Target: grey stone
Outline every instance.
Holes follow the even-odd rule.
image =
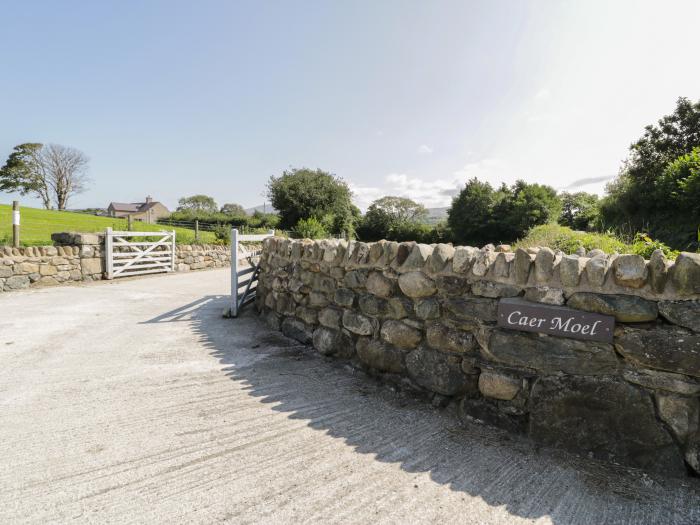
[[[326,327],[320,327],[313,332],[313,344],[314,348],[324,355],[334,355],[338,357],[349,358],[354,354],[354,341],[348,332],[339,330],[333,330]]]
[[[415,348],[422,339],[421,331],[400,321],[394,320],[387,320],[382,324],[380,332],[381,338],[386,342],[392,345],[402,348]]]
[[[648,369],[625,369],[622,374],[625,380],[653,390],[662,390],[688,396],[695,396],[700,395],[700,382],[684,375]]]
[[[422,272],[416,271],[400,274],[398,281],[399,286],[402,292],[409,297],[415,298],[426,297],[432,295],[436,292],[436,287],[434,281],[426,276]]]
[[[700,301],[696,300],[690,300],[686,301],[662,301],[658,303],[659,313],[671,323],[685,327],[695,331],[700,332]]]
[[[104,271],[102,258],[84,258],[80,260],[81,268],[83,275],[91,275],[100,274]]]
[[[3,266],[1,267],[0,268],[0,278],[7,278],[12,276],[13,275],[13,271],[11,267],[7,266]]]
[[[660,419],[666,423],[680,442],[685,442],[691,434],[699,430],[700,424],[700,400],[694,398],[684,397],[672,394],[660,393],[656,393],[656,402]]]
[[[431,272],[436,273],[443,271],[446,265],[454,257],[455,249],[451,244],[437,244],[433,249],[432,253],[430,256],[428,266]]]
[[[538,283],[545,283],[551,279],[553,272],[555,257],[554,253],[550,248],[544,247],[537,252],[534,263],[535,267],[535,278]]]
[[[685,471],[679,451],[670,435],[655,418],[654,407],[649,395],[642,390],[620,380],[608,378],[589,378],[570,376],[540,378],[535,382],[530,399],[530,435],[535,441],[580,452],[586,452],[595,458],[617,462],[669,475],[684,476]]]
[[[585,257],[586,255],[586,249],[582,246],[575,251],[575,254],[579,256],[580,257]]]
[[[591,258],[596,257],[606,257],[606,256],[605,252],[601,249],[596,248],[591,250],[587,252],[587,257]]]
[[[529,301],[537,302],[554,305],[563,305],[565,301],[564,297],[563,290],[556,288],[550,288],[546,286],[539,286],[535,287],[529,288],[525,290],[525,299]]]
[[[401,266],[402,271],[420,270],[424,267],[433,250],[431,246],[424,244],[414,244],[408,256]]]
[[[678,293],[682,295],[700,294],[700,253],[696,253],[682,252],[677,258],[670,271],[671,275],[671,279]]]
[[[561,260],[559,265],[560,273],[560,279],[563,286],[571,287],[575,287],[579,285],[580,279],[585,267],[587,260],[576,255],[564,255]]]
[[[352,307],[355,298],[355,294],[352,290],[345,288],[337,288],[334,294],[334,302],[341,306],[348,307]]]
[[[530,254],[525,250],[521,248],[518,248],[515,253],[514,266],[516,283],[521,284],[525,284],[528,282],[529,276],[533,261]]]
[[[416,316],[420,319],[427,320],[435,319],[439,318],[440,314],[440,305],[438,301],[434,298],[426,298],[428,299],[419,300],[415,305],[415,312]]]
[[[279,331],[281,327],[281,316],[272,311],[268,311],[265,315],[265,321],[269,328],[275,331]]]
[[[330,302],[328,298],[323,294],[315,291],[309,292],[308,299],[309,305],[321,308],[327,306]]]
[[[449,297],[458,297],[469,291],[469,284],[466,278],[462,277],[445,275],[437,276],[435,280],[438,293],[441,295]]]
[[[517,377],[496,371],[488,370],[483,370],[479,376],[478,384],[479,390],[484,396],[502,400],[513,400],[522,388],[523,380]]]
[[[660,294],[664,291],[668,278],[670,264],[667,260],[662,250],[658,249],[652,253],[648,264],[649,280],[652,290],[656,293]]]
[[[646,282],[648,274],[644,258],[639,255],[628,254],[618,256],[613,263],[613,273],[615,280],[619,285],[628,287],[637,288],[643,287]]]
[[[476,348],[476,342],[472,333],[452,328],[439,323],[434,323],[429,325],[426,331],[426,340],[429,346],[437,350],[447,352],[461,354],[470,353]]]
[[[498,252],[511,252],[511,245],[507,244],[500,244],[496,246],[495,251]]]
[[[472,273],[476,276],[481,277],[485,276],[495,261],[498,254],[491,249],[482,249],[477,254],[474,262],[472,266]]]
[[[462,420],[467,421],[471,419],[505,430],[512,433],[523,434],[527,431],[528,422],[528,418],[527,414],[509,414],[499,409],[497,402],[490,401],[485,399],[473,399],[466,397],[460,402],[459,409],[459,415]]]
[[[379,371],[396,374],[402,374],[406,372],[405,359],[406,351],[393,347],[378,340],[364,337],[360,337],[356,344],[356,351],[359,359],[368,366]]]
[[[457,247],[454,252],[452,264],[453,271],[456,273],[465,273],[469,271],[476,258],[479,251],[476,247]]]
[[[497,321],[497,300],[488,298],[472,297],[467,298],[449,299],[444,302],[445,308],[457,318],[465,320],[493,322]]]
[[[567,374],[582,375],[597,375],[616,374],[618,367],[618,362],[612,345],[596,342],[586,341],[536,334],[528,334],[497,329],[492,331],[488,344],[488,349],[481,349],[490,359],[514,366],[531,368],[543,373],[552,374],[562,372]]]
[[[386,316],[395,319],[402,319],[410,315],[413,309],[413,303],[407,297],[395,297],[387,300],[387,309],[385,313]]]
[[[363,314],[375,317],[382,315],[387,309],[386,300],[383,299],[371,294],[361,294],[358,299],[358,307]]]
[[[647,322],[655,320],[658,315],[658,310],[657,303],[652,301],[646,300],[636,296],[619,294],[615,295],[606,295],[583,292],[579,292],[572,295],[567,302],[568,306],[576,309],[614,316],[617,321],[625,323]]]
[[[508,279],[510,275],[510,271],[511,265],[515,257],[515,254],[508,252],[497,252],[497,256],[493,265],[493,277],[503,279]]]
[[[353,289],[357,288],[364,287],[366,283],[368,275],[368,271],[363,269],[359,270],[352,270],[346,273],[344,277],[344,283],[346,287]]]
[[[700,335],[694,335],[681,328],[665,328],[657,327],[654,329],[646,330],[626,328],[622,335],[614,339],[617,350],[628,360],[642,366],[696,377],[700,377]]]
[[[475,295],[492,298],[509,297],[514,297],[519,296],[522,292],[520,287],[512,285],[480,280],[473,283],[471,289],[473,294]]]
[[[7,290],[14,290],[28,288],[30,285],[30,280],[28,276],[20,276],[16,275],[10,277],[5,280],[5,284],[4,288]]]
[[[317,324],[318,320],[318,310],[304,306],[298,306],[295,311],[296,317],[300,318],[305,323],[310,325]]]
[[[371,272],[368,277],[365,285],[368,292],[378,296],[386,298],[391,296],[394,292],[395,282],[378,272]]]
[[[588,281],[592,286],[601,287],[604,285],[609,264],[608,259],[604,256],[596,256],[589,259],[586,264],[586,273]]]
[[[371,320],[363,315],[357,313],[346,309],[343,314],[343,326],[349,330],[349,331],[358,335],[371,335],[374,330],[374,326]]]
[[[283,334],[286,336],[296,340],[303,344],[311,344],[313,332],[311,328],[301,321],[293,318],[287,317],[282,322],[280,328]]]
[[[314,291],[319,292],[326,294],[333,294],[336,288],[335,281],[331,278],[326,276],[320,275],[316,275],[314,280],[313,287]]]
[[[393,262],[393,267],[400,267],[408,258],[416,242],[403,242],[398,245],[396,256]]]
[[[39,273],[39,265],[34,263],[27,262],[23,262],[15,265],[15,273],[22,274]]]
[[[688,443],[686,444],[684,457],[690,467],[694,470],[696,474],[700,474],[700,431],[694,434],[688,439]]]
[[[409,353],[406,357],[406,367],[412,380],[424,388],[442,395],[451,396],[470,393],[474,394],[477,390],[477,376],[464,374],[461,367],[461,357],[438,352],[422,345]]]

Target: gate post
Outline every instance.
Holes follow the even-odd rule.
[[[230,313],[233,318],[237,317],[238,311],[238,231],[236,228],[232,228],[231,235],[231,300]]]
[[[172,229],[171,234],[171,271],[174,272],[176,271],[176,231]]]
[[[105,233],[104,255],[105,261],[105,266],[108,280],[113,279],[113,240],[112,231],[113,231],[111,227],[107,227]]]

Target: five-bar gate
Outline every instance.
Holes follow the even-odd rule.
[[[175,270],[175,231],[142,232],[134,231],[114,231],[107,227],[105,234],[105,256],[107,279],[121,277],[166,272],[171,272]]]
[[[262,250],[249,251],[238,243],[243,242],[261,242],[265,239],[274,235],[274,230],[270,230],[267,234],[247,235],[240,235],[237,229],[232,229],[231,238],[231,298],[230,313],[231,317],[237,317],[241,309],[255,299],[258,275],[260,270],[259,265],[259,260]]]

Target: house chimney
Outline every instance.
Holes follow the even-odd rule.
[[[147,204],[152,202],[152,198],[150,195],[146,197],[146,202]]]

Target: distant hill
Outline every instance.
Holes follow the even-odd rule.
[[[277,214],[278,212],[269,204],[262,204],[249,208],[245,209],[246,214],[253,215],[257,211],[265,213],[272,213]]]
[[[448,207],[438,207],[436,208],[427,208],[428,214],[427,223],[436,223],[447,219],[447,213]]]

